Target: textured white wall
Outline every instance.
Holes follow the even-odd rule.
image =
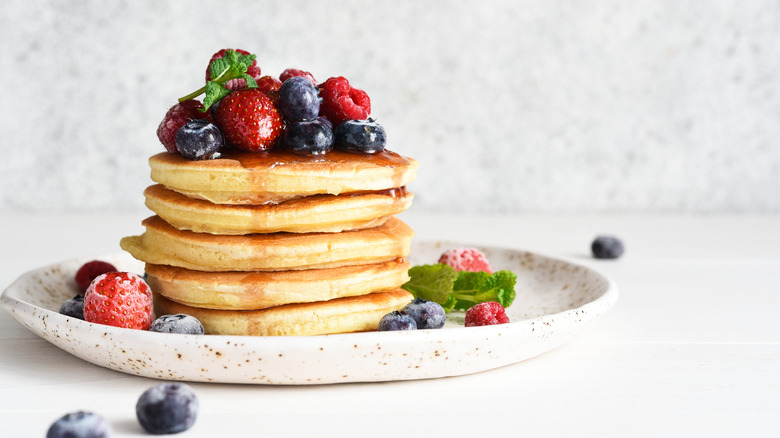
[[[134,210],[143,208],[141,192],[149,183],[146,157],[163,149],[155,137],[156,126],[175,99],[199,87],[209,55],[222,47],[240,47],[258,54],[263,72],[277,74],[289,66],[311,70],[319,80],[341,74],[371,95],[373,113],[387,129],[391,149],[417,158],[423,164],[412,190],[417,196],[415,210],[518,212],[780,212],[780,1],[763,1],[435,1],[225,1],[135,1],[131,2],[3,0],[0,10],[0,76],[3,90],[0,108],[0,211]]]

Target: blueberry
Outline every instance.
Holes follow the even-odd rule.
[[[164,315],[156,319],[149,328],[149,331],[164,333],[189,334],[204,334],[205,332],[203,325],[197,318],[189,315],[179,313],[174,315]]]
[[[415,320],[417,329],[438,329],[444,326],[446,318],[445,312],[442,306],[435,302],[424,300],[417,297],[414,301],[406,305],[401,311],[405,313]]]
[[[334,146],[337,148],[349,151],[370,154],[378,153],[384,150],[386,142],[386,134],[384,128],[372,119],[366,120],[347,120],[337,126],[334,132],[335,137]]]
[[[47,438],[106,438],[112,436],[113,432],[112,428],[105,418],[98,414],[91,412],[77,411],[79,412],[69,413],[54,422],[49,428],[46,435]]]
[[[154,386],[143,393],[138,400],[136,406],[136,412],[139,423],[149,434],[169,434],[182,432],[192,427],[197,417],[199,409],[199,400],[190,386],[180,383],[163,383]]]
[[[282,141],[285,148],[295,153],[317,155],[324,154],[332,150],[334,135],[330,128],[319,120],[309,121],[293,122],[286,127]]]
[[[307,78],[295,76],[285,80],[279,90],[279,109],[284,119],[291,122],[304,121],[311,121],[318,117],[320,105],[318,90]]]
[[[195,119],[189,121],[176,132],[175,140],[177,149],[182,156],[187,159],[192,160],[210,159],[219,157],[218,151],[224,144],[224,138],[218,127],[204,119]]]
[[[615,237],[609,236],[598,236],[592,243],[591,248],[593,256],[598,259],[615,259],[620,257],[624,252],[624,246],[621,240]]]
[[[61,307],[59,311],[61,314],[79,319],[84,320],[84,296],[80,295],[77,295],[72,298],[66,301]]]
[[[378,327],[378,331],[414,330],[416,330],[417,326],[415,321],[411,316],[399,311],[394,311],[381,318]]]

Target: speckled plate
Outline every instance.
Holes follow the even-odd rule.
[[[1,302],[4,309],[35,334],[83,360],[118,371],[159,379],[229,383],[282,384],[305,384],[405,380],[462,375],[492,369],[531,358],[563,344],[612,307],[618,296],[615,284],[605,276],[589,268],[561,260],[523,251],[482,247],[494,269],[510,269],[518,275],[516,301],[507,311],[512,323],[493,326],[465,328],[462,313],[449,314],[445,329],[396,332],[379,332],[300,337],[262,337],[174,335],[123,329],[86,322],[58,314],[60,304],[77,293],[72,277],[81,264],[95,258],[109,261],[122,270],[141,273],[143,265],[124,252],[68,261],[25,273],[3,292]],[[443,249],[459,246],[450,242],[414,242],[410,259],[413,264],[435,263]]]

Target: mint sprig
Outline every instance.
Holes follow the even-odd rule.
[[[439,303],[448,312],[454,310],[466,310],[478,303],[488,301],[497,301],[505,308],[510,306],[514,300],[516,295],[515,290],[516,276],[513,272],[504,270],[490,274],[486,272],[472,272],[464,271],[456,272],[451,266],[443,264],[413,266],[409,271],[410,280],[401,287],[417,297]]]
[[[233,79],[246,79],[247,89],[257,88],[257,83],[251,76],[246,73],[248,68],[257,56],[253,54],[247,55],[239,54],[232,50],[227,50],[224,56],[211,62],[208,68],[210,80],[206,82],[205,86],[179,99],[180,103],[194,98],[205,93],[203,101],[204,108],[199,111],[204,112],[208,110],[210,106],[217,102],[232,92],[223,85]]]

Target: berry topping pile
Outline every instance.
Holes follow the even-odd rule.
[[[327,153],[335,148],[353,153],[374,154],[385,150],[386,134],[382,126],[369,117],[371,110],[370,98],[366,92],[354,87],[342,76],[332,77],[319,84],[310,72],[293,68],[285,69],[278,78],[268,75],[263,76],[255,55],[241,49],[222,49],[212,56],[205,73],[206,86],[179,99],[179,103],[170,108],[157,129],[158,138],[167,150],[190,160],[201,160],[219,158],[222,151],[230,148],[252,152],[275,150],[285,150],[304,155],[319,155]],[[204,95],[202,102],[196,99]]]
[[[147,330],[152,322],[152,291],[142,278],[134,274],[126,272],[111,272],[97,276],[87,289],[84,299],[84,316],[86,321],[118,327]]]
[[[452,266],[456,271],[483,272],[493,273],[486,256],[479,250],[475,248],[456,248],[445,251],[440,257],[438,262]]]

